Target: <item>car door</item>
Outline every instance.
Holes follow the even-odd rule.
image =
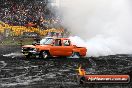
[[[63,54],[62,49],[62,44],[61,39],[56,39],[55,38],[54,43],[53,45],[50,49],[52,56],[59,56]]]
[[[62,40],[62,51],[64,54],[64,56],[71,56],[73,48],[73,46],[71,46],[71,44],[69,40],[70,39],[66,39]]]

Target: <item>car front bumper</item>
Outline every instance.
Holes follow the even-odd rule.
[[[38,57],[39,57],[40,54],[41,53],[33,50],[25,51],[21,50],[21,51],[25,56],[28,55],[32,55]]]

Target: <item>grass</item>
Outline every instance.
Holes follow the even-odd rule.
[[[21,46],[19,45],[24,45],[33,44],[31,43],[35,40],[31,39],[27,39],[23,38],[24,39],[16,38],[6,38],[0,41],[0,45],[16,45]]]

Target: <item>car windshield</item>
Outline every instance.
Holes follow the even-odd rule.
[[[45,45],[52,44],[53,40],[53,38],[44,38],[46,39],[42,39],[40,42],[40,44]]]

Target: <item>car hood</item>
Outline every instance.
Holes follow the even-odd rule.
[[[29,48],[27,47],[33,48],[46,47],[52,46],[50,45],[25,45],[21,47],[24,48]]]
[[[35,48],[35,46],[33,45],[25,45],[21,47],[23,48],[27,48],[28,47]]]

